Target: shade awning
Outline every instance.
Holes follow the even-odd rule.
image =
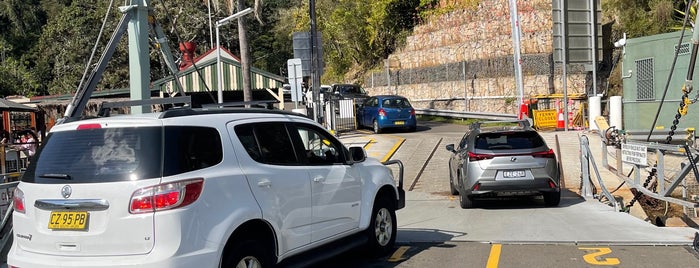
[[[0,99],[0,111],[23,111],[27,112],[36,111],[39,109],[11,101],[4,99]]]

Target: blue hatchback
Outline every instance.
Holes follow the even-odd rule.
[[[357,107],[357,122],[359,127],[372,127],[375,133],[381,133],[383,129],[394,128],[399,128],[406,129],[410,131],[414,131],[417,125],[415,111],[409,101],[404,97],[397,95],[380,95],[370,97]]]

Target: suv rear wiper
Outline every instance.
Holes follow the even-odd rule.
[[[66,174],[57,174],[49,173],[47,174],[43,174],[38,177],[43,178],[49,178],[58,179],[71,180],[72,178],[70,175]]]

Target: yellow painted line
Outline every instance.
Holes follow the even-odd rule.
[[[372,144],[376,143],[376,140],[372,138],[370,138],[369,141],[370,142],[368,142],[364,145],[364,149],[367,150],[368,150],[368,149]]]
[[[396,262],[401,261],[405,259],[403,256],[407,250],[411,247],[405,246],[401,246],[391,255],[387,261],[390,262]]]
[[[607,247],[592,247],[594,248],[579,247],[580,250],[585,250],[589,253],[585,255],[584,254],[583,259],[589,264],[600,266],[615,266],[621,263],[619,259],[611,257],[609,258],[601,256],[612,253],[611,249]]]
[[[398,137],[399,139],[382,159],[381,162],[385,162],[389,160],[401,145],[404,143],[405,139],[406,138],[395,136],[393,137]]]
[[[486,268],[497,268],[499,263],[499,259],[501,251],[501,244],[493,244],[491,248],[491,249]]]

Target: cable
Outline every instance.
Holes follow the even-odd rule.
[[[107,18],[108,18],[111,11],[111,8],[114,2],[114,0],[110,0],[107,10],[103,19],[103,22],[99,32],[98,36],[94,45],[89,59],[86,65],[84,72],[77,89],[79,92],[82,88],[83,84],[84,83],[91,64],[97,49],[100,40],[107,22]]]
[[[215,97],[213,96],[209,87],[204,79],[202,74],[193,59],[192,61],[192,65],[195,70],[197,73],[200,80],[204,86],[205,87],[205,91],[210,97],[215,104],[217,101]],[[177,39],[177,43],[179,44],[181,40],[180,36],[178,33],[177,28],[175,22],[170,15],[166,6],[163,0],[158,1],[160,2],[164,10],[165,14],[165,15],[168,19],[168,20],[173,22],[173,32],[175,35]],[[177,76],[173,78],[177,79]],[[221,48],[216,48],[219,49]]]
[[[679,49],[681,46],[685,32],[686,27],[689,16],[690,8],[692,4],[692,0],[688,0],[685,10],[685,17],[683,21],[682,30],[680,35],[679,42],[676,48],[673,60],[663,94],[660,104],[657,111],[652,125],[648,136],[645,142],[649,142],[654,129],[655,129],[658,118],[664,103],[672,76],[674,72],[675,65],[679,54]],[[693,63],[689,66],[693,67]]]

